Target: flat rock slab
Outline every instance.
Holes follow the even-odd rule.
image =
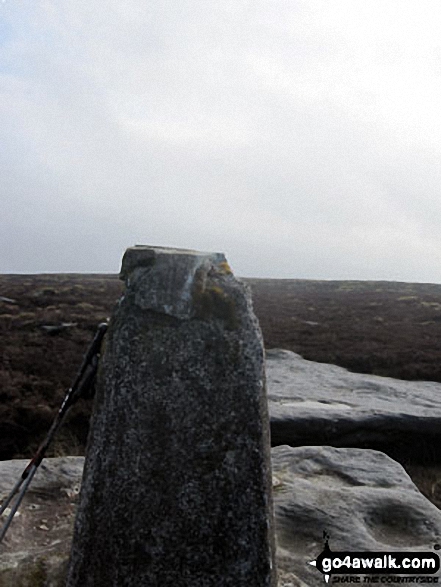
[[[75,515],[84,463],[84,457],[64,457],[55,459],[45,459],[40,466],[0,547],[0,587],[28,587],[35,586],[56,587],[64,585]],[[27,460],[0,461],[0,503],[6,498],[28,464]],[[8,510],[0,518],[0,524],[4,523]]]
[[[282,446],[272,449],[273,481],[277,547],[279,587],[322,587],[324,583],[322,575],[307,563],[319,555],[323,548],[322,536],[324,529],[330,536],[331,550],[433,550],[434,545],[441,542],[441,512],[420,494],[402,467],[385,455],[376,451],[357,449],[337,449],[329,447],[305,447],[295,448]],[[0,587],[26,587],[37,584],[41,587],[64,587],[67,561],[72,538],[74,512],[84,459],[80,456],[58,459],[47,459],[43,463],[20,510],[20,514],[12,524],[5,542],[0,548]],[[0,461],[0,499],[4,498],[23,470],[26,461]]]
[[[433,462],[441,459],[438,449],[441,444],[441,383],[406,381],[376,376],[352,373],[341,367],[309,361],[290,351],[275,349],[267,351],[266,369],[272,440],[273,446],[285,444],[292,446],[317,445],[330,445],[338,447],[351,447],[380,449],[401,462],[422,461]]]
[[[323,575],[308,563],[319,555],[324,549],[323,534],[325,530],[330,537],[329,545],[332,551],[434,551],[434,544],[441,544],[441,512],[419,492],[401,465],[378,451],[360,449],[324,447],[297,447],[280,446],[272,449],[272,455],[278,562],[283,576],[291,575],[310,587],[324,586]]]

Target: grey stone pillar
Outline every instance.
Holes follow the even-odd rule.
[[[234,278],[223,255],[183,250],[137,246],[125,251],[121,274],[127,286],[109,325],[99,376],[67,582],[68,587],[276,587],[271,491],[270,450],[262,338],[246,286]]]

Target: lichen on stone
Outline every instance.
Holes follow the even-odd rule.
[[[225,261],[220,263],[219,263],[218,267],[220,271],[221,272],[229,275],[232,274],[232,271],[227,261]]]
[[[221,286],[215,283],[208,284],[195,280],[193,291],[193,302],[196,319],[206,320],[219,319],[223,321],[227,329],[234,330],[238,327],[238,321],[235,301]]]

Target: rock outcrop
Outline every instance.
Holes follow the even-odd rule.
[[[381,450],[400,462],[441,462],[441,383],[405,381],[390,378],[352,373],[341,367],[309,361],[290,351],[277,349],[267,351],[266,369],[271,427],[271,437],[273,446],[286,444],[292,446],[317,445],[329,445],[337,447],[357,447]]]
[[[64,587],[68,556],[70,551],[74,520],[84,463],[84,457],[64,457],[56,459],[45,459],[40,466],[0,548],[0,587]],[[24,460],[0,461],[0,503],[6,497],[21,475],[28,462]],[[0,519],[0,524],[4,523],[8,510]]]
[[[441,512],[420,494],[402,467],[384,454],[372,450],[323,447],[293,447],[281,446],[272,449],[273,480],[279,587],[323,587],[324,582],[322,574],[308,564],[318,556],[323,549],[323,530],[329,535],[331,550],[390,550],[395,551],[434,550],[434,546],[441,543]],[[84,459],[80,457],[69,457],[61,459],[47,459],[42,463],[18,516],[10,528],[5,544],[0,546],[0,587],[64,587],[68,555],[72,537],[75,502]],[[0,461],[0,498],[5,496],[24,468],[25,461]]]
[[[330,536],[330,546],[333,551],[434,551],[434,545],[441,545],[441,511],[427,500],[417,489],[401,465],[382,453],[368,449],[321,447],[297,447],[280,446],[272,449],[272,457],[274,481],[274,496],[277,536],[278,562],[283,574],[290,573],[310,587],[324,586],[323,575],[308,563],[319,555],[323,549],[323,531]]]

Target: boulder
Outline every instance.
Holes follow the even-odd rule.
[[[309,361],[290,351],[276,349],[266,351],[266,369],[271,429],[271,441],[273,446],[286,444],[291,446],[320,445],[331,445],[337,447],[354,447],[380,450],[402,463],[420,462],[436,462],[441,460],[441,383],[405,381],[390,378],[352,373],[341,367]]]
[[[78,323],[65,322],[57,325],[41,325],[41,329],[48,334],[52,336],[54,336],[72,328],[78,325],[76,324]]]
[[[45,459],[41,464],[0,547],[0,587],[64,587],[68,556],[70,551],[74,520],[84,462],[84,457],[63,457],[55,459]],[[28,464],[26,460],[0,461],[0,503],[6,498]],[[7,509],[0,519],[0,524],[3,524],[9,511]]]
[[[400,464],[380,452],[367,449],[323,447],[296,447],[280,446],[272,449],[272,457],[278,564],[282,577],[292,575],[293,585],[324,586],[323,575],[309,563],[324,550],[323,532],[330,536],[329,545],[332,551],[434,551],[435,545],[441,545],[441,512],[420,493]]]
[[[18,302],[15,300],[7,297],[1,296],[0,297],[0,302],[2,302],[8,304],[16,305]]]

